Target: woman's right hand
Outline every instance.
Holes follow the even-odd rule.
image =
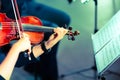
[[[17,48],[16,49],[20,52],[28,50],[28,54],[32,53],[31,52],[31,43],[28,35],[24,33],[23,32],[23,37],[18,40],[18,41],[12,46]]]

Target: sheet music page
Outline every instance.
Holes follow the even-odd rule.
[[[113,63],[120,57],[120,11],[118,12],[104,25],[97,33],[92,35],[92,39],[94,51],[96,63],[97,68],[98,72],[99,73],[101,74],[103,72]]]
[[[111,66],[113,62],[114,63],[120,56],[120,35],[117,36],[113,38],[115,39],[113,39],[101,50],[95,55],[96,62],[98,73],[103,72],[101,71],[107,69],[108,66],[109,68],[110,64]]]
[[[120,30],[119,32],[120,28],[120,11],[115,15],[114,15],[110,21],[106,24],[104,24],[106,25],[102,27],[97,33],[92,35],[92,38],[95,55],[100,49],[101,51],[101,47],[102,48],[115,36],[119,34],[120,34]]]

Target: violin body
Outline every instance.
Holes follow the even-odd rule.
[[[18,31],[15,20],[8,18],[5,13],[0,13],[0,46],[2,46],[8,44],[11,40],[15,40],[20,38],[19,33],[18,35]],[[39,43],[43,40],[44,36],[44,33],[43,32],[39,32],[29,31],[28,32],[27,30],[23,32],[28,34],[30,38],[31,44],[35,44]],[[27,24],[38,25],[38,27],[41,27],[42,23],[37,17],[31,16],[24,16],[26,17],[21,17],[22,24]],[[23,28],[24,30],[24,27]]]

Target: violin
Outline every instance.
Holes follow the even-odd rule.
[[[44,32],[53,32],[54,30],[54,28],[46,27],[42,26],[42,24],[41,20],[36,17],[32,16],[29,16],[21,17],[19,11],[18,7],[17,2],[16,0],[11,0],[12,5],[14,13],[15,19],[15,20],[8,18],[5,13],[0,13],[0,47],[5,45],[9,43],[10,43],[11,40],[16,40],[23,37],[23,32],[28,34],[31,42],[31,44],[37,44],[41,42],[43,40],[44,36]],[[67,34],[68,35],[68,39],[74,40],[74,36],[80,34],[78,33],[80,32],[76,31],[73,33],[71,32],[72,28],[69,28],[69,30]],[[28,50],[25,50],[24,52],[24,56],[29,58],[30,61],[31,59],[30,55],[28,55]]]
[[[42,26],[42,23],[40,19],[34,16],[24,16],[26,17],[21,17],[22,26],[24,31],[24,33],[28,34],[30,38],[31,44],[37,44],[41,42],[44,38],[44,33],[47,32],[53,33],[54,28],[50,27]],[[7,44],[12,40],[16,40],[20,38],[19,34],[18,34],[19,32],[16,26],[17,26],[17,25],[16,21],[7,17],[5,13],[0,13],[0,46],[6,45]],[[70,27],[68,33],[65,35],[68,35],[68,39],[70,40],[74,40],[75,38],[73,37],[79,35],[79,31],[75,31],[74,34],[71,30],[73,29]]]

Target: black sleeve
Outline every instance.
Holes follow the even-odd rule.
[[[0,76],[0,80],[5,80],[1,75]]]
[[[28,64],[31,63],[38,61],[40,59],[35,58],[32,52],[31,55],[30,53],[31,59],[30,61],[27,56],[26,58],[24,55],[24,53],[20,53],[20,54],[16,63],[15,67],[20,67]],[[2,47],[1,48],[2,51],[6,56],[8,52],[12,45],[13,44],[8,44]]]
[[[38,61],[39,60],[35,58],[32,52],[31,55],[30,53],[31,59],[30,61],[29,58],[24,56],[24,53],[20,53],[19,57],[15,66],[18,67],[20,67],[26,65],[30,63],[33,63]]]

